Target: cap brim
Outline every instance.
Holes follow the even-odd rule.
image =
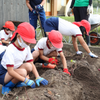
[[[34,39],[29,39],[25,37],[21,36],[22,39],[26,42],[34,44],[36,43],[35,37]]]
[[[63,47],[63,43],[62,42],[59,44],[52,43],[53,46],[57,48],[62,48]]]
[[[15,29],[10,29],[11,31],[15,31]],[[7,28],[5,25],[2,27]]]
[[[5,24],[3,27],[6,28]]]
[[[15,31],[15,29],[10,29],[11,31]]]
[[[35,38],[33,39],[29,39],[22,36],[20,37],[25,41],[29,43],[35,44],[36,42]],[[12,41],[15,36],[17,32],[18,33],[17,29],[13,34],[11,38]]]

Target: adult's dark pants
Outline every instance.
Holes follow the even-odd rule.
[[[37,27],[38,14],[33,14],[30,10],[29,12],[29,20],[31,25],[36,29]],[[44,28],[44,23],[46,19],[45,11],[44,10],[39,12],[40,16],[41,23],[42,25],[43,30]],[[46,32],[45,35],[46,37]],[[35,34],[35,36],[36,36],[36,35]]]
[[[89,15],[88,13],[87,15],[87,7],[74,7],[73,11],[74,15],[74,19],[76,22],[80,21],[84,19],[88,21]],[[87,45],[90,45],[90,40],[89,36],[85,35]]]

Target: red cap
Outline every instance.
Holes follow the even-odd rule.
[[[62,38],[62,34],[58,31],[52,30],[52,31],[48,33],[48,37],[53,46],[57,48],[62,48],[63,47]]]
[[[83,20],[80,22],[74,22],[72,23],[78,26],[78,27],[83,26],[85,27],[87,34],[88,35],[91,28],[90,24],[87,20]]]
[[[2,27],[10,29],[11,31],[15,31],[15,29],[14,25],[12,21],[6,21],[4,26]]]
[[[33,26],[27,22],[22,22],[24,23],[19,24],[16,31],[14,32],[12,38],[11,36],[11,40],[15,37],[16,33],[20,34],[21,38],[25,41],[29,43],[36,43],[35,36],[35,30]]]

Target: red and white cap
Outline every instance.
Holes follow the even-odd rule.
[[[12,21],[6,21],[4,26],[2,27],[10,29],[11,31],[15,31],[15,29],[14,25]]]
[[[19,24],[16,31],[14,32],[11,38],[11,40],[15,37],[16,33],[20,34],[21,38],[25,41],[29,43],[31,43],[35,44],[36,43],[35,36],[35,30],[33,26],[29,23],[28,22],[24,22],[20,24]]]
[[[90,24],[87,20],[83,20],[79,22],[74,22],[72,23],[78,26],[78,27],[82,26],[86,27],[85,28],[88,36],[89,34],[89,32],[91,28]]]
[[[62,48],[63,46],[62,39],[62,35],[59,31],[53,30],[52,31],[48,33],[48,37],[53,46],[57,48]]]

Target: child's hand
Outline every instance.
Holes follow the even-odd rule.
[[[64,72],[70,75],[71,77],[71,75],[67,68],[64,68],[63,71]]]
[[[37,14],[36,10],[33,9],[32,12],[33,14]]]
[[[39,76],[40,77],[36,78],[36,83],[39,87],[40,85],[40,83],[45,86],[46,85],[48,85],[48,81],[45,79]]]
[[[91,52],[88,54],[93,58],[98,58],[98,56],[97,56]]]
[[[58,60],[54,57],[50,58],[49,58],[48,62],[52,64],[56,64],[57,65],[58,64]]]
[[[77,51],[76,54],[81,55],[82,53],[82,51]]]
[[[26,77],[24,83],[28,86],[32,86],[30,87],[35,88],[35,82],[34,81],[27,78]]]
[[[42,11],[43,10],[43,6],[39,4],[40,5],[35,6],[36,11]]]

